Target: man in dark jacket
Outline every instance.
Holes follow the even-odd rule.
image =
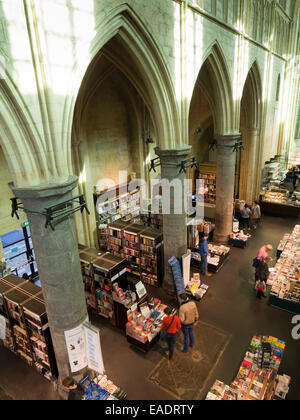
[[[271,259],[270,257],[267,257],[260,261],[257,270],[257,276],[258,280],[263,281],[266,285],[269,275],[269,269],[268,264]]]
[[[68,396],[68,400],[81,400],[85,392],[84,389],[81,384],[77,384],[71,376],[70,377],[66,377],[63,381],[62,384],[69,393]]]
[[[208,236],[205,236],[203,232],[199,233],[199,251],[201,258],[200,268],[201,274],[205,275],[205,276],[209,277],[212,275],[208,273],[207,261],[207,257],[209,252],[208,244],[207,242]]]

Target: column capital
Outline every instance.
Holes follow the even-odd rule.
[[[58,196],[62,196],[72,191],[77,185],[78,181],[78,177],[74,175],[64,178],[62,178],[61,182],[57,181],[52,183],[35,185],[36,186],[26,186],[16,187],[13,182],[8,184],[12,191],[13,191],[17,198],[24,199],[46,199],[52,197]]]
[[[232,147],[232,144],[236,143],[237,141],[241,141],[242,139],[242,134],[240,133],[236,133],[234,134],[220,135],[216,135],[215,138],[217,142],[218,146],[222,146],[226,147],[227,146]]]
[[[188,145],[183,145],[182,147],[175,149],[161,149],[159,146],[154,149],[157,156],[158,156],[162,159],[166,159],[166,160],[179,158],[177,159],[179,159],[189,155],[192,149],[192,146]]]

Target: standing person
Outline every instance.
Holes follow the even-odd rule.
[[[266,291],[266,285],[263,281],[259,280],[256,283],[255,288],[257,292],[257,293],[256,297],[260,299],[261,299],[262,295],[264,297],[266,297],[265,293]]]
[[[259,250],[257,256],[253,261],[253,267],[255,267],[255,279],[256,283],[258,279],[258,270],[260,262],[265,260],[265,258],[269,257],[268,263],[269,262],[272,261],[272,258],[270,258],[268,254],[269,252],[273,250],[273,248],[271,244],[267,244],[269,245],[263,245]]]
[[[189,300],[186,294],[181,294],[180,298],[182,302],[179,311],[179,317],[181,322],[181,326],[184,337],[184,346],[178,349],[184,353],[187,353],[189,346],[194,348],[194,325],[196,325],[199,318],[197,307],[195,302]]]
[[[269,252],[273,250],[273,246],[270,244],[266,245],[263,245],[259,250],[257,257],[258,260],[264,259],[269,256]]]
[[[245,204],[244,208],[241,211],[241,215],[242,227],[243,229],[248,228],[246,229],[250,230],[250,224],[251,210],[248,205],[249,204]]]
[[[176,315],[172,315],[172,311],[171,308],[167,307],[163,310],[166,315],[163,320],[161,330],[165,332],[164,334],[165,338],[164,338],[168,345],[169,353],[169,360],[171,360],[173,356],[175,346],[178,332],[181,328],[181,323],[179,317]]]
[[[208,274],[207,258],[209,251],[208,244],[207,242],[208,236],[205,235],[204,232],[200,232],[199,235],[199,252],[201,257],[200,268],[201,274],[205,275],[205,276],[209,277],[213,276],[209,273]]]
[[[268,264],[271,260],[271,258],[269,257],[267,257],[260,261],[257,270],[257,275],[258,279],[266,284],[269,276],[269,269]]]
[[[75,382],[73,377],[69,376],[70,377],[66,377],[62,382],[62,386],[63,385],[66,391],[68,391],[68,400],[81,400],[85,392],[84,389],[81,384],[78,384]]]
[[[252,208],[252,212],[253,226],[255,230],[260,223],[261,221],[261,210],[258,202],[256,201],[254,201]]]

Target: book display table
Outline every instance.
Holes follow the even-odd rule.
[[[206,400],[247,400],[253,401],[264,400],[285,399],[289,389],[291,378],[286,375],[278,375],[278,372],[285,348],[285,343],[277,338],[261,336],[254,336],[251,341],[237,375],[235,379],[230,386],[226,385],[222,382],[217,380],[207,395]]]
[[[251,238],[251,235],[247,234],[237,233],[231,233],[228,239],[228,244],[232,246],[242,248],[246,248]]]
[[[296,225],[291,235],[286,234],[281,242],[280,241],[279,249],[281,253],[279,258],[274,267],[274,269],[270,274],[267,283],[271,288],[269,300],[269,304],[277,308],[296,314],[300,314],[300,232],[300,225]]]

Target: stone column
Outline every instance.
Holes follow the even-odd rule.
[[[216,198],[216,214],[215,219],[216,229],[214,235],[214,240],[219,243],[227,243],[228,236],[232,229],[233,212],[234,192],[236,153],[233,148],[237,141],[241,140],[241,134],[234,134],[236,135],[216,136],[217,144],[217,149]]]
[[[240,179],[240,191],[239,198],[244,200],[250,205],[252,205],[253,200],[257,198],[256,195],[256,190],[257,180],[261,178],[260,176],[260,172],[258,169],[257,152],[259,141],[260,129],[256,128],[249,128],[244,130],[243,136],[246,136],[244,143],[244,150],[242,151],[242,155]]]
[[[168,261],[173,256],[180,258],[187,250],[187,226],[186,224],[187,218],[185,210],[184,180],[186,179],[186,173],[180,171],[181,161],[185,159],[189,154],[191,150],[191,146],[186,145],[180,149],[168,150],[163,150],[158,147],[154,151],[160,157],[161,167],[161,179],[180,186],[182,199],[180,199],[179,194],[174,197],[174,191],[171,187],[170,204],[170,213],[163,215],[163,229],[164,251],[164,274],[163,287],[166,292],[171,295],[175,295],[175,286],[172,271]],[[167,200],[167,194],[162,191],[163,199]]]
[[[45,228],[46,217],[39,212],[44,212],[46,207],[53,206],[71,198],[71,192],[77,185],[77,177],[72,176],[61,183],[46,184],[32,187],[16,187],[12,184],[9,185],[17,198],[21,199],[28,218],[43,293],[45,301],[49,324],[57,362],[60,380],[70,374],[69,362],[65,340],[64,331],[73,329],[81,324],[88,317],[82,277],[73,216],[66,217],[54,225],[54,232],[50,226]]]

